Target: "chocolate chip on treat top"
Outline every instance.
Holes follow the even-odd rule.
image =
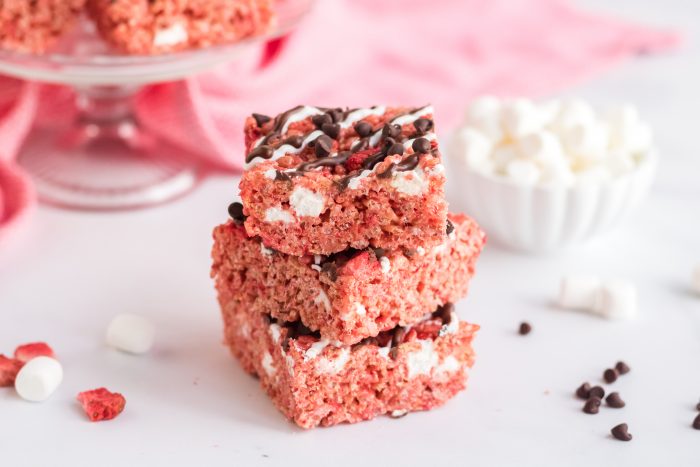
[[[387,153],[388,156],[395,155],[400,155],[404,153],[404,145],[400,143],[394,143],[388,148]]]
[[[605,399],[608,406],[612,408],[620,408],[625,407],[625,403],[620,396],[618,392],[612,392]]]
[[[697,430],[700,430],[700,414],[698,415],[697,415],[693,422],[692,427]]]
[[[626,363],[622,361],[618,361],[615,366],[615,368],[619,374],[619,375],[623,375],[628,373],[630,372],[630,368]]]
[[[240,224],[245,221],[245,217],[243,213],[243,205],[239,202],[233,202],[228,207],[228,212],[230,216],[235,222]]]
[[[532,330],[532,326],[527,322],[522,322],[519,327],[519,334],[522,335],[528,335]]]
[[[585,403],[583,408],[583,412],[589,414],[596,414],[599,412],[599,408],[601,404],[601,399],[594,397],[590,397]]]
[[[418,118],[414,123],[414,127],[420,134],[424,134],[430,130],[433,126],[433,121],[425,118]]]
[[[394,125],[387,123],[382,127],[382,137],[385,139],[390,137],[394,138],[398,137],[401,133],[402,129],[400,125]]]
[[[596,397],[600,399],[602,399],[605,395],[605,390],[600,386],[595,386],[590,389],[589,393],[589,397]]]
[[[412,143],[412,147],[415,153],[424,154],[430,152],[431,147],[430,141],[424,138],[418,138]]]
[[[320,129],[325,123],[331,124],[333,123],[330,115],[323,113],[325,114],[315,115],[312,118],[312,122],[316,127]]]
[[[362,121],[361,121],[354,125],[354,128],[356,132],[360,137],[364,137],[369,136],[369,135],[372,131],[372,125],[366,122]]]
[[[578,387],[575,393],[578,398],[583,399],[588,399],[590,396],[591,387],[589,383],[588,382],[584,382],[581,386]]]
[[[263,125],[271,120],[271,117],[268,116],[263,114],[253,113],[252,115],[255,120],[258,127],[262,127]]]
[[[604,372],[603,377],[605,381],[609,384],[610,384],[616,381],[618,377],[618,374],[616,370],[612,369],[606,369]]]
[[[318,137],[315,141],[315,153],[317,157],[321,158],[325,157],[329,155],[332,149],[333,145],[333,141],[328,135],[323,135]]]
[[[626,423],[622,423],[617,425],[611,429],[611,434],[617,439],[623,441],[629,441],[632,439],[632,435],[628,431],[628,426]]]
[[[324,123],[321,127],[321,131],[333,139],[338,139],[339,136],[341,131],[340,125],[331,123]]]

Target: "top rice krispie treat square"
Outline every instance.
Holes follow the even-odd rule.
[[[256,113],[245,122],[246,164],[240,187],[246,229],[251,236],[260,236],[266,246],[291,255],[319,254],[326,255],[352,248],[361,249],[368,247],[387,249],[429,247],[442,243],[446,235],[447,221],[447,206],[444,196],[445,175],[434,129],[432,107],[404,108],[378,106],[348,110],[298,106],[272,118]]]

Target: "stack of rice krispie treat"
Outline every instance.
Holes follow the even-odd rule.
[[[214,229],[213,272],[225,327],[225,342],[247,371],[259,377],[262,385],[282,413],[303,428],[366,420],[382,414],[396,416],[441,405],[465,387],[468,368],[475,362],[471,342],[479,326],[460,320],[451,304],[465,296],[485,237],[478,225],[466,215],[448,214],[444,194],[445,175],[434,130],[432,107],[394,108],[380,106],[347,110],[299,106],[272,118],[256,113],[246,121],[246,168],[239,186],[242,202],[229,205],[230,221]]]

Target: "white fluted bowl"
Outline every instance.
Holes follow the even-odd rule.
[[[650,189],[656,171],[657,159],[655,152],[648,152],[633,171],[605,182],[569,186],[523,186],[499,176],[482,174],[450,161],[448,180],[448,193],[451,209],[466,212],[477,220],[490,238],[503,245],[519,251],[534,253],[544,253],[551,252],[581,243],[610,230],[641,202]]]

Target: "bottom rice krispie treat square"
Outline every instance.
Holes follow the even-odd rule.
[[[298,322],[294,323],[280,323],[264,315],[230,303],[222,303],[226,343],[248,372],[259,377],[262,385],[276,406],[292,421],[303,428],[360,422],[386,413],[396,418],[412,411],[428,410],[441,405],[465,388],[468,368],[475,362],[471,342],[479,326],[460,321],[450,305],[441,308],[413,326],[399,327],[350,346],[327,341]]]

